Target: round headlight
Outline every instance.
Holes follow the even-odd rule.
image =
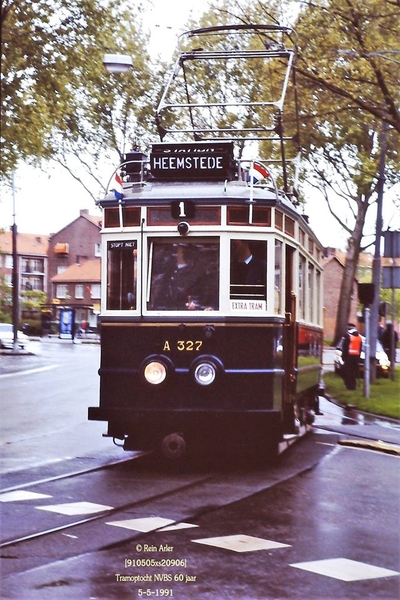
[[[215,379],[217,370],[214,364],[207,362],[202,362],[197,365],[194,371],[194,377],[196,382],[200,385],[205,386],[209,385],[213,383]]]
[[[167,370],[165,365],[161,362],[157,361],[152,361],[147,364],[144,369],[144,376],[146,380],[149,384],[158,385],[162,383],[166,378],[167,374]]]

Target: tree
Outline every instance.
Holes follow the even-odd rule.
[[[304,177],[320,190],[334,216],[349,235],[347,258],[341,289],[341,301],[338,307],[336,330],[336,340],[346,331],[354,278],[365,232],[365,223],[367,212],[376,199],[379,182],[380,134],[384,123],[388,129],[386,157],[386,185],[393,185],[399,182],[399,147],[400,119],[399,104],[400,48],[398,38],[400,27],[399,1],[395,0],[313,0],[303,2],[293,25],[296,32],[296,45],[298,49],[297,82],[300,101],[301,146],[308,163],[303,173]],[[238,0],[216,3],[216,7],[225,15],[247,23],[281,21],[279,14],[285,6],[288,10],[293,3],[282,3]],[[339,211],[337,205],[338,199],[344,201]]]
[[[159,88],[146,49],[147,39],[141,30],[140,9],[133,20],[127,3],[122,0],[103,2],[96,0],[4,0],[1,11],[2,51],[2,176],[7,179],[17,167],[19,161],[36,164],[49,159],[58,160],[76,179],[83,166],[94,181],[84,184],[91,194],[96,184],[96,193],[103,184],[96,175],[95,163],[108,158],[110,152],[116,151],[119,156],[139,138],[147,134],[154,105],[154,93]],[[134,75],[111,78],[102,65],[103,53],[131,53],[134,61]]]
[[[376,200],[379,181],[380,135],[383,123],[389,124],[386,158],[386,184],[393,185],[399,181],[399,148],[400,114],[398,110],[398,80],[400,72],[392,63],[400,64],[392,55],[398,49],[399,12],[392,3],[381,0],[362,2],[355,0],[332,0],[327,3],[307,3],[296,24],[299,41],[298,80],[303,100],[301,121],[303,125],[302,139],[314,176],[314,185],[321,189],[332,214],[349,234],[346,264],[341,285],[341,301],[338,307],[335,336],[335,342],[343,335],[348,320],[353,284],[363,240],[366,215],[372,203]],[[334,204],[340,197],[345,201],[340,210]],[[325,27],[329,16],[329,28]]]

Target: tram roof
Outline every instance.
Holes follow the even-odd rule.
[[[219,182],[168,182],[150,181],[141,185],[129,185],[129,189],[123,187],[123,199],[117,200],[113,192],[106,195],[104,199],[97,201],[103,207],[114,206],[120,203],[127,205],[149,205],[169,203],[173,200],[191,200],[198,203],[211,204],[247,204],[251,203],[264,205],[281,204],[295,211],[293,203],[284,193],[278,192],[273,188],[255,185],[253,186],[244,182],[231,181]]]

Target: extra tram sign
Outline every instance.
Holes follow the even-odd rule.
[[[157,179],[182,181],[189,180],[217,180],[232,179],[234,173],[233,142],[196,142],[192,143],[170,144],[153,144],[150,156],[150,172]]]

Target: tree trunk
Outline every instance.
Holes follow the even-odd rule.
[[[334,345],[336,345],[340,339],[346,332],[350,313],[353,294],[357,292],[354,285],[357,269],[362,235],[366,212],[368,208],[368,200],[363,200],[361,196],[357,202],[358,208],[356,219],[355,227],[348,241],[348,246],[345,266],[341,283],[340,295],[337,310],[334,340]]]

